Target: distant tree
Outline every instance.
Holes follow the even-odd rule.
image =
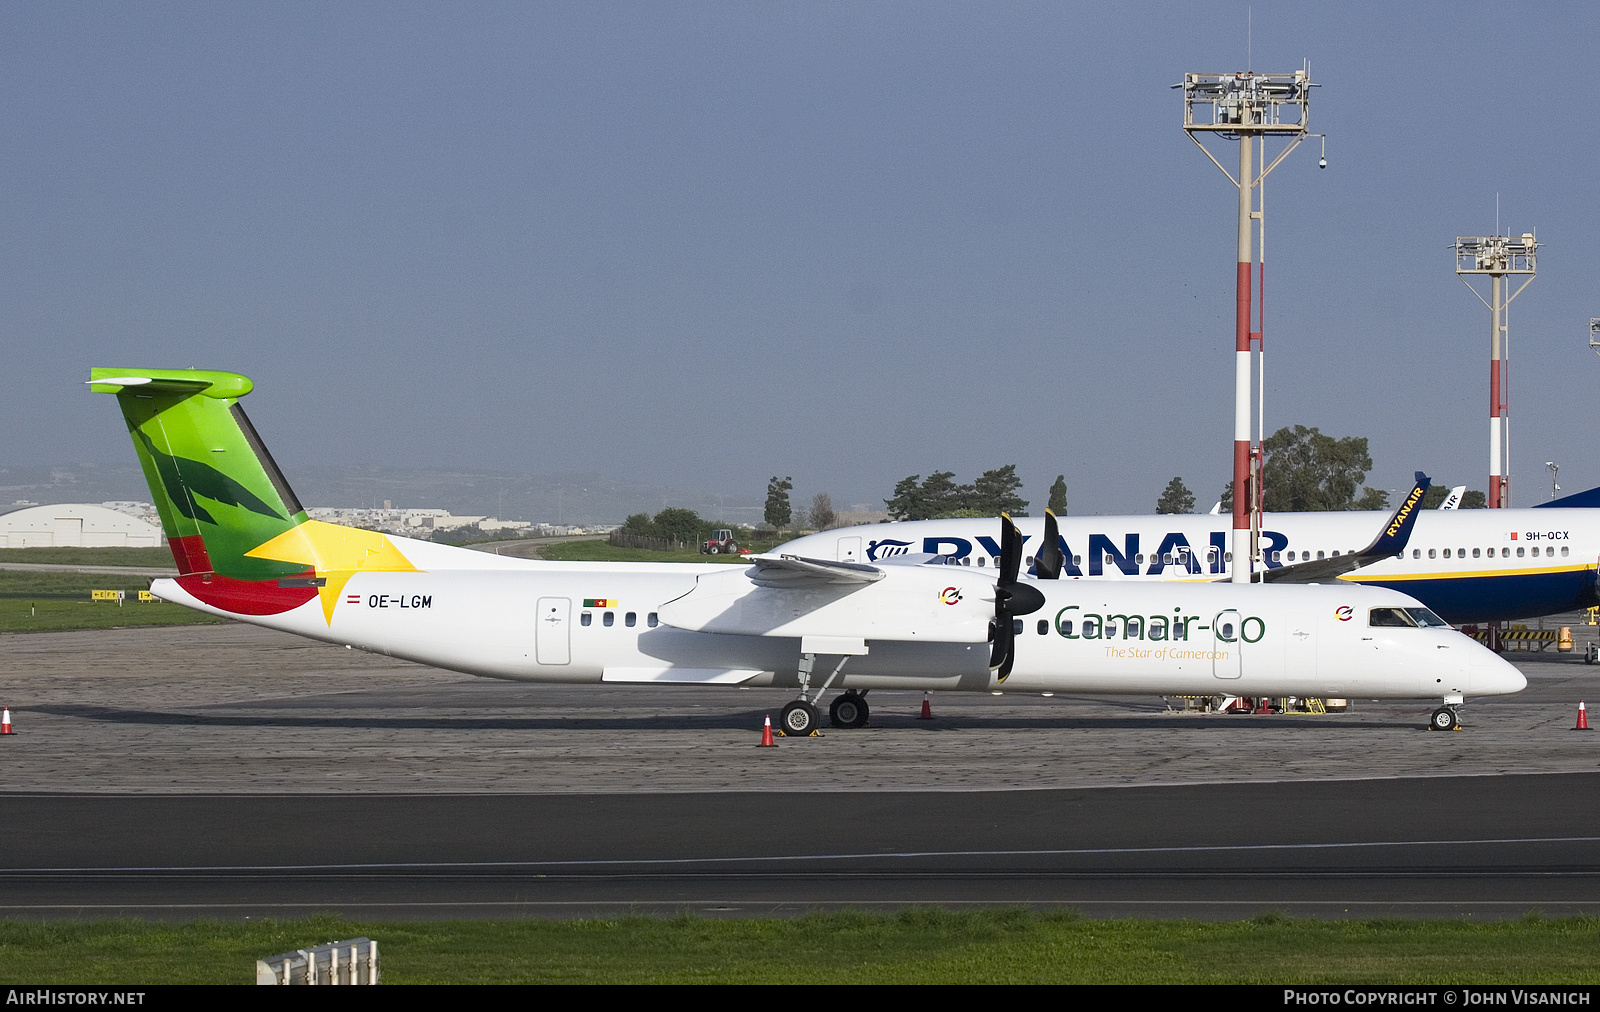
[[[1263,470],[1264,508],[1270,512],[1327,511],[1383,508],[1388,496],[1381,490],[1366,488],[1358,498],[1357,493],[1372,465],[1367,439],[1363,437],[1336,438],[1322,434],[1318,429],[1297,425],[1280,429],[1265,440],[1266,457]]]
[[[892,497],[884,501],[891,519],[896,520],[908,520],[923,519],[921,504],[920,475],[911,475],[897,482]]]
[[[656,532],[655,536],[686,543],[699,541],[705,524],[694,510],[683,508],[668,507],[656,514],[652,521]]]
[[[1016,464],[1011,464],[984,472],[974,483],[963,508],[977,511],[980,516],[998,516],[1003,513],[1013,516],[1026,516],[1028,501],[1023,499],[1017,494],[1022,482],[1016,475]]]
[[[1481,491],[1469,490],[1464,493],[1461,501],[1458,506],[1459,509],[1482,509],[1487,508],[1486,494]]]
[[[1421,509],[1437,509],[1448,496],[1450,490],[1448,486],[1436,485],[1431,485],[1425,494],[1421,504]]]
[[[1156,508],[1157,514],[1188,514],[1193,512],[1195,501],[1194,495],[1185,485],[1180,477],[1174,477],[1166,487],[1159,499]]]
[[[1230,480],[1225,486],[1219,498],[1220,506],[1220,512],[1224,514],[1231,514],[1233,506],[1233,491],[1234,483]]]
[[[1064,475],[1059,475],[1049,490],[1048,507],[1051,512],[1058,516],[1065,516],[1068,512],[1067,490]]]
[[[1353,509],[1373,511],[1384,510],[1389,507],[1389,496],[1388,491],[1367,487],[1361,497],[1356,500]]]
[[[941,517],[953,511],[966,508],[971,487],[958,485],[954,480],[954,472],[933,472],[923,483],[919,491],[920,519]]]
[[[825,492],[819,492],[814,495],[810,510],[810,526],[817,531],[827,530],[835,525],[837,518],[831,503],[831,496]]]
[[[627,517],[623,525],[624,529],[630,533],[648,537],[659,537],[652,520],[647,513],[637,513]]]
[[[782,529],[791,523],[792,514],[789,493],[793,486],[791,477],[780,478],[773,476],[769,482],[764,513],[765,522],[775,529]]]

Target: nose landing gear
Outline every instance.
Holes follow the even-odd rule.
[[[1459,718],[1454,708],[1450,706],[1443,706],[1432,712],[1429,725],[1431,730],[1448,731],[1459,729]]]

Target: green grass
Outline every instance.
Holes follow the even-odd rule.
[[[231,621],[174,604],[162,602],[139,603],[132,596],[120,607],[114,602],[91,602],[84,600],[41,599],[34,601],[15,598],[0,599],[0,632],[64,631],[68,630],[188,624],[219,624]]]
[[[135,626],[187,624],[212,624],[228,621],[177,605],[163,602],[140,603],[136,592],[149,588],[149,579],[100,574],[0,571],[0,632],[47,631]],[[91,602],[89,592],[93,589],[124,590],[126,597],[122,605],[112,602]]]
[[[539,558],[561,561],[656,562],[698,562],[739,564],[743,560],[740,556],[702,554],[696,549],[673,552],[665,552],[640,549],[614,547],[604,540],[583,540],[542,546],[539,550]],[[758,553],[772,547],[772,543],[762,542],[745,546]]]
[[[955,912],[918,908],[895,914],[829,913],[790,919],[713,920],[693,917],[553,921],[357,922],[325,916],[296,921],[155,923],[132,921],[0,922],[0,979],[7,983],[249,983],[256,958],[360,934],[378,939],[387,983],[791,983],[797,981],[840,983],[1052,982],[1057,983],[1595,983],[1600,980],[1600,918],[1505,921],[1310,921],[1269,915],[1242,922],[1088,920],[1067,912],[1037,914],[1019,910]]]
[[[13,548],[0,549],[0,562],[70,565],[159,567],[176,568],[173,556],[169,548]]]

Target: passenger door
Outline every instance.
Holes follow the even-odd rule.
[[[1213,639],[1213,671],[1215,678],[1236,679],[1242,676],[1241,646],[1243,642],[1242,635],[1242,620],[1239,611],[1229,609],[1218,614],[1212,623]]]
[[[570,633],[571,599],[558,597],[543,597],[538,600],[538,617],[536,629],[536,661],[542,665],[564,665],[570,663]]]

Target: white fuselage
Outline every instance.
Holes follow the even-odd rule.
[[[1002,685],[991,667],[986,623],[994,608],[994,570],[975,566],[887,566],[879,583],[836,590],[834,612],[806,611],[805,621],[825,614],[866,616],[867,625],[843,630],[864,640],[867,654],[849,658],[834,688],[1387,697],[1437,697],[1515,692],[1526,684],[1517,670],[1469,638],[1447,628],[1371,628],[1366,619],[1373,606],[1416,607],[1416,602],[1393,591],[1348,585],[1294,586],[1133,582],[1027,581],[1045,594],[1046,606],[1020,620],[1014,669]],[[683,683],[797,687],[803,628],[767,622],[765,633],[697,631],[728,626],[729,615],[766,615],[757,604],[797,592],[765,590],[749,582],[745,567],[723,565],[528,562],[397,538],[395,543],[420,572],[357,572],[343,587],[329,618],[316,598],[278,615],[237,615],[205,605],[171,580],[157,580],[152,589],[164,599],[276,629],[475,675],[556,683]],[[694,611],[701,577],[740,601]],[[818,662],[820,680],[836,661]]]
[[[1596,561],[1600,553],[1600,510],[1577,507],[1504,510],[1429,510],[1420,514],[1403,556],[1379,561],[1341,579],[1350,582],[1387,587],[1409,593],[1453,623],[1504,620],[1559,613],[1600,603],[1595,594]],[[1058,519],[1066,563],[1062,580],[1216,580],[1228,571],[1229,516],[1175,515],[1062,517]],[[971,566],[990,567],[998,553],[995,519],[950,519],[877,524],[823,531],[788,542],[773,551],[807,557],[873,563],[905,553],[945,554]],[[1382,528],[1389,515],[1375,512],[1266,513],[1261,544],[1267,569],[1361,551]],[[1042,535],[1043,517],[1015,519],[1031,557]]]

